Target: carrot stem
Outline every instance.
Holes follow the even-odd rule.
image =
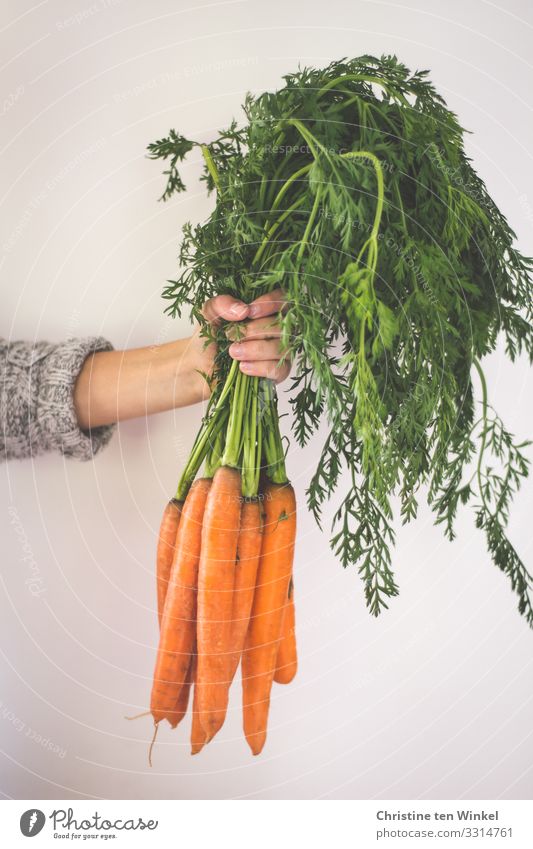
[[[222,465],[234,468],[239,468],[239,462],[242,446],[243,430],[250,383],[250,378],[239,371],[236,377],[231,404],[231,409],[225,448],[222,460]]]
[[[209,449],[209,443],[214,434],[224,423],[225,414],[221,420],[221,413],[225,407],[226,400],[232,389],[235,379],[241,374],[238,370],[239,365],[237,360],[234,359],[224,385],[211,414],[198,435],[186,466],[180,479],[175,497],[178,500],[183,501]]]
[[[260,411],[259,377],[249,378],[250,386],[248,409],[244,424],[242,474],[242,492],[244,497],[249,498],[254,497],[258,494],[261,465],[262,437],[262,427]]]
[[[263,450],[267,467],[266,476],[274,483],[283,484],[288,482],[286,471],[284,453],[279,426],[279,419],[277,405],[277,397],[274,384],[271,380],[262,379],[262,388],[264,397],[263,428]]]

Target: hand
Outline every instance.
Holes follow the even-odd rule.
[[[228,351],[231,357],[239,361],[241,371],[247,375],[270,378],[278,383],[286,379],[289,374],[291,365],[287,358],[280,364],[282,353],[280,346],[281,329],[275,317],[286,302],[282,291],[278,289],[256,299],[248,305],[229,295],[219,295],[206,302],[203,309],[203,316],[214,326],[222,319],[234,322],[243,322],[239,325],[240,337],[230,344]],[[211,375],[215,353],[214,345],[204,346],[204,341],[197,330],[191,341],[196,351],[198,362],[197,369]],[[208,385],[204,385],[204,397],[209,394]]]
[[[210,393],[209,385],[201,373],[211,375],[216,351],[214,345],[207,345],[197,329],[191,338],[138,349],[103,351],[90,355],[83,364],[73,389],[73,403],[79,426],[84,430],[118,421],[147,415],[193,404],[207,398]],[[284,295],[279,289],[247,305],[228,295],[221,295],[209,300],[204,307],[204,315],[212,325],[223,319],[242,322],[242,339],[230,345],[229,352],[239,363],[243,373],[253,376],[267,377],[279,383],[289,375],[290,365],[287,359],[280,366],[280,329],[274,317],[284,305]]]

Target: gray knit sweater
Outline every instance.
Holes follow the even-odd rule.
[[[110,439],[115,426],[111,425],[84,431],[79,428],[73,402],[73,388],[84,361],[91,352],[113,350],[112,345],[100,336],[80,339],[70,339],[60,344],[15,342],[0,339],[0,459],[29,457],[51,450],[58,450],[65,455],[84,460],[91,459]]]

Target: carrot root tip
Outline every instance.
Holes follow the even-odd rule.
[[[159,721],[158,721],[154,723],[154,732],[152,740],[150,746],[149,750],[148,757],[149,766],[152,767],[152,752],[155,742],[159,726]]]
[[[261,733],[251,734],[246,737],[249,746],[254,756],[259,755],[262,751],[264,747],[266,740],[266,733],[265,732]]]
[[[131,721],[151,714],[151,711],[146,711],[133,716],[124,716],[124,719]]]

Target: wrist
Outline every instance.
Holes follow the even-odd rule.
[[[169,407],[173,408],[191,405],[202,401],[208,398],[210,393],[208,384],[202,373],[210,374],[212,366],[212,359],[207,355],[203,346],[203,340],[193,333],[193,336],[161,346],[155,355],[155,359],[160,361],[159,374],[169,396]]]

